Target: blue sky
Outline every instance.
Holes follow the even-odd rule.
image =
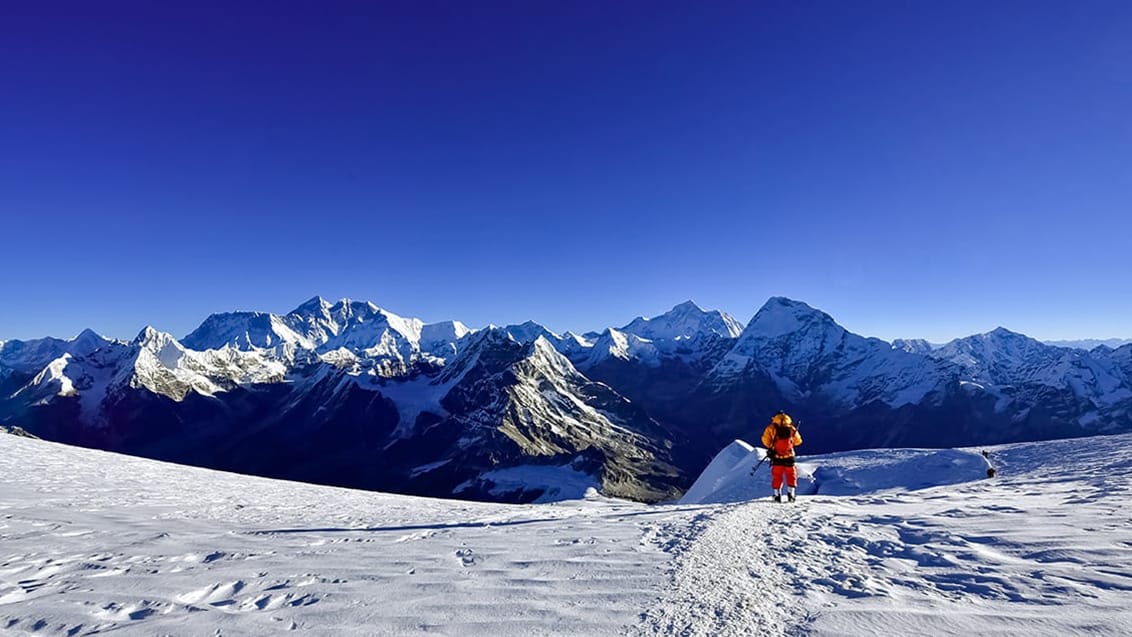
[[[181,337],[212,312],[245,309],[286,312],[311,296],[364,298],[401,315],[481,326],[535,320],[557,331],[598,329],[661,313],[687,298],[745,321],[772,295],[789,296],[825,310],[849,330],[868,336],[946,340],[1003,326],[1039,338],[1132,337],[1132,3],[1124,2],[575,2],[183,3],[24,3],[0,20],[0,255],[0,339],[74,335],[86,326],[111,337],[131,337],[147,323]]]

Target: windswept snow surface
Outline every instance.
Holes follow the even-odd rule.
[[[322,635],[398,635],[421,634],[520,636],[544,634],[613,635],[632,625],[665,588],[666,551],[654,541],[662,524],[683,528],[693,512],[685,507],[654,507],[599,498],[536,506],[503,505],[407,497],[270,480],[179,466],[0,434],[0,634],[85,635],[106,633],[141,635],[276,635],[292,629]]]
[[[424,499],[251,478],[0,435],[0,632],[6,634],[271,635],[290,630],[311,634],[586,635],[1132,635],[1132,512],[1132,435],[989,448],[998,477],[985,479],[986,461],[977,450],[876,450],[802,459],[805,495],[794,506],[769,502],[769,473],[764,465],[750,476],[761,455],[741,440],[724,449],[683,504],[652,507],[595,497],[552,504],[518,506]]]
[[[875,450],[816,457],[800,462],[799,492],[816,493],[793,505],[749,500],[756,492],[770,493],[767,468],[749,474],[762,455],[740,440],[727,447],[682,502],[728,502],[696,522],[697,529],[675,540],[674,586],[664,600],[645,615],[650,634],[933,635],[1132,635],[1132,612],[1127,605],[1132,581],[1132,435],[1062,441],[989,447],[989,461],[976,450]],[[997,478],[986,479],[988,462],[998,470]]]

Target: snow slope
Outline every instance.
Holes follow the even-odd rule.
[[[667,555],[651,539],[659,522],[679,525],[692,514],[684,508],[654,507],[595,498],[552,505],[520,506],[425,499],[270,480],[179,466],[0,434],[0,634],[83,635],[104,633],[143,635],[277,635],[289,629],[321,635],[434,633],[454,635],[615,634],[662,592]]]
[[[653,634],[700,634],[935,635],[1132,635],[1132,613],[1126,601],[1132,589],[1132,435],[990,447],[990,462],[998,471],[996,478],[986,479],[987,460],[976,450],[872,450],[803,459],[799,492],[815,493],[792,506],[745,499],[770,492],[766,467],[749,476],[762,453],[739,440],[723,450],[682,502],[726,502],[675,552],[675,586],[664,601],[648,612],[646,624]]]
[[[1132,635],[1132,612],[1126,608],[1132,585],[1132,435],[990,448],[998,477],[987,480],[980,450],[879,450],[803,458],[809,494],[793,506],[770,503],[766,466],[744,479],[760,456],[739,440],[719,454],[691,499],[717,503],[649,506],[594,497],[552,504],[518,506],[412,498],[239,476],[0,435],[0,631],[5,634],[272,635],[289,630],[311,634],[584,635],[855,635],[902,634]]]

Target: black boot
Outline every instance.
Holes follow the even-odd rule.
[[[773,496],[773,500],[777,503],[782,503],[782,496],[779,494],[777,494]]]

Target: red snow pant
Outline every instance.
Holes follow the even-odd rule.
[[[782,486],[784,477],[788,486],[795,489],[797,485],[797,471],[795,466],[782,466],[772,465],[771,469],[772,477],[772,488],[777,490]]]

